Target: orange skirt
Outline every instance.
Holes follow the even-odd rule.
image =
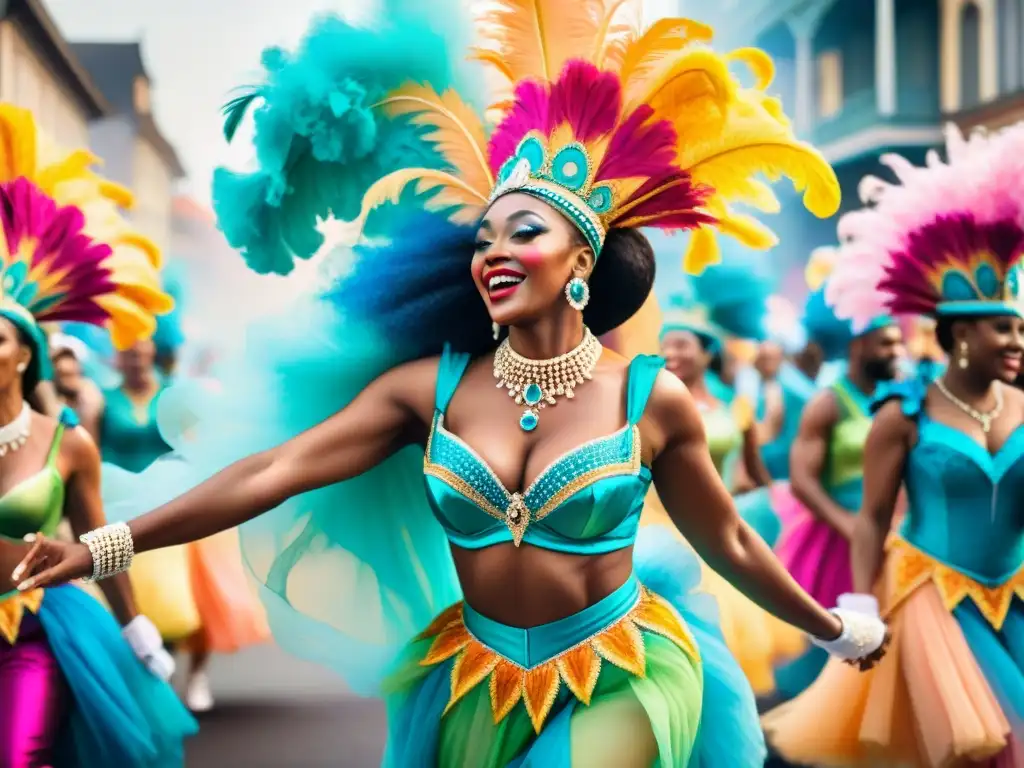
[[[796,763],[823,766],[858,766],[864,768],[958,768],[977,765],[1020,768],[1024,763],[1009,722],[951,610],[966,599],[972,600],[991,627],[1001,626],[1017,588],[1016,577],[1000,588],[988,590],[897,538],[891,539],[879,591],[893,638],[888,654],[876,668],[863,673],[842,662],[831,660],[818,679],[802,695],[767,714],[762,721],[770,744],[783,758]]]
[[[190,565],[191,589],[200,620],[199,632],[204,649],[215,653],[233,653],[246,646],[267,641],[270,637],[270,631],[261,605],[249,584],[242,564],[237,530],[229,530],[187,546]]]

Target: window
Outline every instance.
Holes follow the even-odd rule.
[[[961,11],[960,40],[961,65],[960,88],[960,109],[969,109],[978,105],[981,99],[980,84],[981,75],[980,10],[975,2],[970,1],[965,3]]]
[[[835,115],[841,110],[843,101],[843,85],[842,58],[839,51],[832,50],[820,53],[817,58],[817,113],[819,118],[829,118]]]

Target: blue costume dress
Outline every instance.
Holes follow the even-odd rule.
[[[145,418],[140,419],[135,406],[121,387],[104,391],[105,405],[101,426],[101,444],[104,461],[131,472],[140,472],[161,456],[171,451],[171,447],[164,441],[157,423],[157,406],[162,388],[154,396],[146,408]]]
[[[1024,509],[1024,426],[1019,426],[994,454],[967,435],[931,418],[924,407],[927,383],[915,380],[895,384],[880,392],[876,405],[899,397],[904,415],[917,424],[917,439],[903,468],[909,506],[900,531],[889,540],[878,596],[894,636],[890,651],[879,666],[865,675],[830,662],[820,678],[801,696],[768,716],[765,723],[773,743],[787,758],[797,762],[873,766],[918,765],[933,767],[999,758],[995,765],[1018,765],[1024,715]],[[829,717],[819,717],[826,699]]]
[[[30,680],[32,694],[44,686],[67,690],[70,714],[62,720],[53,749],[56,766],[138,766],[142,768],[170,768],[183,764],[183,740],[198,728],[170,686],[152,675],[135,656],[112,616],[94,599],[73,585],[0,596],[0,665],[5,682],[18,673],[19,658],[25,664],[20,669],[21,678],[46,672],[38,662],[50,657],[60,678]],[[38,531],[52,536],[63,515],[65,487],[56,465],[64,424],[57,428],[45,467],[7,492],[0,500],[0,537],[15,540]],[[2,701],[1,721],[21,706],[37,706],[37,700],[30,696],[23,700]],[[30,722],[40,715],[26,712],[23,722]]]

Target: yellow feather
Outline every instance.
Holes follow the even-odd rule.
[[[718,215],[716,226],[723,234],[727,234],[749,248],[756,250],[767,250],[777,245],[778,239],[774,232],[755,218],[746,214],[736,213],[727,209],[724,213]]]
[[[453,171],[465,184],[486,196],[493,187],[494,181],[486,156],[486,136],[483,124],[471,108],[464,103],[456,92],[450,90],[439,96],[431,87],[412,84],[404,86],[377,104],[391,116],[414,115],[411,119],[414,124],[431,128],[423,137],[434,143]]]
[[[128,210],[134,207],[135,202],[134,195],[125,187],[119,184],[103,179],[99,180],[99,191],[101,195],[123,209]]]
[[[35,175],[37,152],[36,142],[37,134],[35,122],[31,112],[7,103],[0,103],[0,181],[9,181],[21,176],[31,179]]]
[[[528,78],[555,81],[568,60],[576,58],[591,60],[605,16],[605,0],[578,0],[571,2],[564,0],[495,0],[482,8],[477,17],[478,36],[484,49],[493,51],[503,59],[514,83]]]
[[[642,3],[638,0],[611,0],[606,7],[605,14],[597,36],[593,60],[600,70],[618,71],[629,48],[635,42],[642,32]]]
[[[356,220],[360,233],[368,216],[376,208],[388,202],[397,203],[404,189],[411,184],[416,184],[416,190],[420,193],[431,191],[436,192],[426,204],[428,210],[442,210],[451,206],[465,207],[478,212],[487,202],[487,196],[466,184],[459,178],[447,172],[422,168],[410,168],[396,171],[378,180],[364,193],[361,212]],[[458,215],[451,218],[456,221],[465,221],[468,213],[460,210]]]
[[[707,227],[701,227],[692,231],[683,260],[683,268],[686,273],[696,275],[701,273],[708,267],[721,261],[720,249],[714,232]]]
[[[623,83],[627,84],[632,80],[642,80],[650,74],[651,69],[666,57],[681,50],[689,44],[700,42],[710,42],[713,34],[711,28],[698,22],[686,19],[665,18],[657,21],[637,40],[630,45],[625,52],[619,72]]]
[[[796,189],[803,192],[804,206],[818,218],[827,218],[838,210],[840,203],[840,189],[834,170],[813,147],[796,139],[792,133],[757,105],[742,102],[733,105],[718,135],[704,136],[700,141],[691,141],[692,137],[681,135],[679,163],[681,168],[689,172],[696,183],[708,185],[716,190],[716,195],[726,199],[743,199],[748,178],[762,172],[770,179],[786,176],[791,179]]]
[[[694,121],[717,121],[734,97],[737,86],[724,58],[710,50],[702,47],[690,47],[685,49],[661,54],[647,66],[638,69],[625,85],[624,100],[627,114],[643,104],[649,104],[655,111],[655,118],[668,120],[675,125],[678,121],[685,125]]]
[[[154,316],[141,308],[134,302],[115,293],[111,293],[95,298],[96,303],[110,315],[107,324],[113,345],[120,350],[128,349],[140,340],[151,337],[155,330],[156,322]]]
[[[155,269],[159,269],[162,264],[162,253],[160,249],[152,240],[137,232],[131,231],[127,231],[111,238],[111,245],[115,247],[122,246],[136,249],[142,252],[146,257],[149,262]]]
[[[742,202],[764,213],[778,213],[782,210],[780,203],[769,185],[756,178],[749,178],[744,181],[737,180],[737,187],[735,196],[727,200],[731,202]]]
[[[726,55],[727,60],[731,62],[737,62],[745,64],[756,79],[756,88],[761,91],[766,90],[774,80],[775,74],[775,68],[774,63],[770,56],[763,50],[751,47],[735,49]]]
[[[40,168],[35,180],[36,186],[46,193],[51,195],[58,185],[64,182],[90,179],[94,176],[89,169],[98,162],[98,158],[87,150],[76,150],[67,154],[58,160]]]

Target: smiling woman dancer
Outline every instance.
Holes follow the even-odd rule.
[[[486,143],[483,124],[455,92],[447,69],[438,65],[436,34],[404,25],[376,35],[325,19],[295,59],[273,51],[257,121],[262,170],[253,176],[220,175],[215,191],[223,226],[256,268],[283,271],[316,248],[315,212],[354,216],[353,185],[364,181],[363,212],[391,199],[383,220],[359,216],[381,239],[365,243],[338,287],[248,339],[250,366],[236,365],[218,407],[201,414],[191,460],[203,467],[248,455],[177,499],[124,525],[93,532],[79,545],[40,540],[28,558],[29,586],[94,573],[101,577],[127,566],[132,552],[179,544],[242,523],[246,559],[262,582],[273,629],[283,644],[332,665],[363,691],[386,669],[391,736],[385,760],[396,766],[755,766],[765,754],[750,691],[688,591],[700,572],[696,559],[667,534],[636,541],[639,513],[653,481],[671,517],[711,564],[768,609],[811,634],[837,655],[869,665],[880,656],[886,630],[879,619],[828,611],[807,598],[738,516],[709,456],[698,407],[658,358],[624,359],[601,348],[597,336],[622,324],[644,303],[653,282],[653,253],[637,226],[695,230],[691,264],[714,255],[714,227],[753,239],[764,234],[730,212],[726,201],[771,197],[752,177],[764,168],[795,178],[816,214],[831,215],[839,201],[835,177],[817,153],[796,141],[763,90],[739,88],[722,57],[703,46],[711,31],[691,22],[667,19],[642,35],[627,13],[632,3],[502,3],[481,19],[482,57],[505,82],[491,108],[499,123]],[[770,64],[761,53],[734,53],[769,80]]]
[[[851,543],[854,591],[838,603],[876,616],[880,608],[892,623],[891,655],[867,675],[850,677],[830,663],[807,692],[765,717],[768,736],[786,758],[802,764],[885,767],[1020,766],[1024,726],[1024,527],[1020,510],[1024,489],[1024,394],[1012,388],[1024,351],[1020,262],[1024,249],[1024,124],[989,138],[976,134],[967,143],[953,127],[947,134],[948,165],[931,158],[926,168],[916,168],[899,156],[882,157],[900,182],[892,185],[870,180],[875,206],[843,217],[839,226],[846,242],[828,290],[839,315],[852,318],[862,327],[878,314],[927,315],[938,320],[938,340],[953,362],[938,380],[910,380],[881,386],[864,455],[863,496]],[[897,533],[890,533],[897,496],[905,484],[909,506]]]

